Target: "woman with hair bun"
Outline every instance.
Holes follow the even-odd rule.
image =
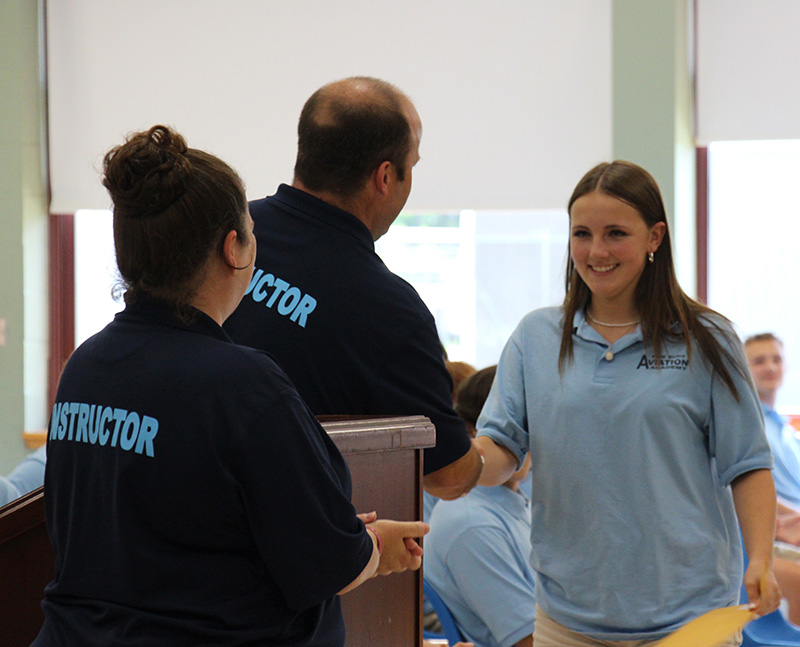
[[[564,304],[525,315],[502,352],[492,390],[478,421],[478,443],[486,458],[481,484],[503,483],[529,451],[532,459],[532,564],[535,574],[537,607],[534,638],[535,647],[651,644],[709,610],[738,604],[743,568],[739,526],[750,561],[743,579],[754,611],[763,615],[777,608],[780,596],[771,568],[776,499],[759,402],[748,375],[741,343],[728,319],[686,296],[676,281],[664,204],[654,177],[636,164],[618,161],[596,165],[579,181],[569,202],[569,253]],[[739,644],[735,636],[725,646]]]
[[[34,646],[110,645],[154,647],[180,645],[291,645],[342,647],[344,629],[338,596],[374,575],[419,568],[421,549],[412,539],[428,531],[422,522],[398,522],[357,515],[350,501],[351,483],[346,463],[280,368],[265,353],[233,344],[221,326],[240,301],[252,275],[256,246],[242,182],[234,170],[213,155],[187,147],[182,136],[162,125],[134,134],[104,157],[104,184],[113,200],[115,248],[126,307],[112,322],[76,350],[64,370],[51,416],[45,484],[46,519],[56,556],[55,579],[45,588],[44,623]]]

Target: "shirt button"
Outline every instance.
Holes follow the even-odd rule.
[[[609,351],[606,352],[604,356],[607,361],[612,361],[614,357],[614,356],[613,352],[609,350]]]

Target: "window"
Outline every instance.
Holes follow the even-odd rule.
[[[116,281],[117,273],[113,238],[112,215],[109,210],[78,210],[75,215],[75,241],[74,245],[75,267],[75,347],[100,330],[124,307],[123,302],[112,299],[112,290]]]
[[[708,305],[733,320],[743,338],[759,332],[772,331],[784,340],[787,368],[784,385],[778,394],[778,408],[787,413],[800,413],[800,301],[797,297],[800,278],[800,203],[796,187],[800,177],[800,141],[716,142],[709,145],[709,216]]]
[[[506,342],[524,314],[536,308],[561,303],[564,295],[564,275],[568,237],[568,220],[566,211],[464,211],[448,214],[402,213],[387,234],[377,241],[376,250],[390,269],[410,282],[417,290],[435,317],[440,337],[451,359],[470,363],[479,368],[496,363]]]
[[[388,233],[377,242],[376,249],[388,267],[413,285],[434,315],[441,339],[452,359],[470,363],[480,368],[497,362],[503,346],[523,315],[535,308],[560,303],[563,299],[563,281],[568,235],[567,212],[555,211],[463,211],[451,213],[402,213]],[[109,211],[83,210],[75,215],[75,344],[79,344],[107,324],[124,305],[111,296],[116,277],[111,215]]]

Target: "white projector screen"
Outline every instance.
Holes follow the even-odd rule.
[[[423,120],[422,161],[415,171],[409,209],[512,208],[562,208],[582,173],[611,154],[611,0],[505,0],[500,4],[477,0],[412,0],[391,6],[366,0],[327,2],[317,0],[49,0],[47,10],[50,155],[53,213],[69,213],[81,208],[108,208],[109,200],[99,181],[102,155],[129,132],[163,122],[182,131],[191,146],[214,152],[235,167],[245,179],[250,199],[273,193],[279,183],[292,181],[297,117],[306,98],[323,83],[351,75],[374,75],[396,84],[414,100]]]
[[[701,146],[713,141],[739,140],[800,139],[800,120],[797,115],[800,104],[800,45],[797,40],[800,29],[800,1],[794,0],[697,0],[697,140]]]

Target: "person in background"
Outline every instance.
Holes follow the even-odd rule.
[[[773,456],[773,474],[778,500],[778,538],[793,544],[800,544],[796,520],[800,520],[800,446],[794,429],[786,418],[777,413],[775,406],[778,392],[783,383],[784,375],[784,347],[782,341],[772,333],[767,332],[748,337],[745,341],[745,350],[751,375],[754,381],[764,416],[766,433]],[[783,518],[787,533],[786,537],[781,537]]]
[[[0,477],[0,507],[1,507],[14,500],[20,496],[14,486],[8,481],[6,477]]]
[[[424,449],[424,490],[443,499],[457,498],[472,489],[479,475],[482,462],[452,404],[452,384],[443,360],[442,348],[433,317],[413,287],[390,271],[375,253],[374,242],[387,231],[405,204],[411,189],[413,168],[418,161],[422,128],[419,115],[407,96],[387,82],[368,77],[354,77],[330,83],[316,91],[303,106],[298,125],[298,149],[292,185],[280,185],[275,195],[250,202],[258,249],[254,275],[240,305],[224,326],[234,341],[272,353],[316,415],[426,415],[436,427],[436,446]]]
[[[468,377],[476,372],[475,367],[468,363],[460,361],[451,361],[445,358],[445,365],[453,383],[452,394],[453,401],[455,401],[456,392],[460,384]],[[423,520],[427,523],[434,508],[441,499],[435,496],[426,490],[423,490]],[[471,439],[475,437],[474,428],[470,429],[469,423],[465,420],[467,431]],[[430,612],[431,608],[426,610]]]
[[[493,365],[475,372],[466,379],[457,387],[454,398],[454,406],[456,411],[466,423],[468,432],[473,439],[477,433],[476,427],[478,418],[490,391],[496,374],[497,366]]]
[[[761,403],[767,436],[773,456],[773,474],[777,496],[777,512],[776,541],[800,547],[800,443],[797,439],[795,430],[786,418],[780,415],[775,409],[778,391],[783,384],[785,367],[784,348],[783,342],[770,331],[748,337],[745,341],[745,352],[752,377]],[[774,560],[774,571],[783,595],[788,602],[788,620],[800,626],[800,563],[797,551],[781,550],[779,543]]]
[[[460,384],[468,377],[475,373],[477,369],[469,363],[461,361],[450,361],[449,359],[445,359],[445,365],[447,370],[451,377],[453,383],[452,398],[455,400],[457,390]]]
[[[738,604],[743,572],[740,526],[749,559],[743,580],[754,611],[762,615],[777,609],[781,595],[772,572],[772,548],[775,523],[775,490],[771,474],[772,463],[757,396],[750,380],[741,343],[727,319],[685,295],[676,281],[666,214],[658,185],[649,173],[635,164],[619,161],[597,165],[579,181],[569,201],[569,252],[564,305],[534,311],[525,316],[502,351],[494,385],[478,421],[477,443],[486,456],[481,485],[503,484],[531,452],[532,566],[535,575],[537,607],[534,640],[537,647],[639,645],[658,640],[709,610]],[[739,644],[735,636],[725,645]]]
[[[44,624],[33,646],[105,645],[163,647],[179,645],[344,647],[346,637],[339,597],[375,575],[420,568],[422,550],[414,540],[427,532],[426,524],[359,517],[350,502],[351,480],[345,460],[278,365],[266,353],[234,344],[220,326],[241,300],[252,275],[256,246],[242,182],[236,172],[218,158],[187,146],[182,136],[165,126],[157,126],[131,136],[104,156],[104,184],[112,197],[115,250],[126,308],[72,354],[62,375],[50,421],[45,480],[45,517],[56,558],[54,580],[45,588]]]
[[[17,465],[7,477],[0,477],[0,507],[30,492],[43,485],[46,460],[46,446],[42,446],[29,454]]]
[[[535,606],[533,574],[529,564],[531,545],[531,519],[529,497],[519,486],[529,473],[530,461],[527,457],[521,469],[513,474],[504,484],[493,487],[478,486],[461,499],[436,505],[430,520],[431,530],[425,541],[425,577],[444,601],[465,637],[479,647],[530,647],[534,628]],[[456,410],[467,420],[468,426],[474,425],[491,387],[496,367],[491,366],[475,373],[462,382],[456,393]]]
[[[452,396],[454,403],[458,389],[465,379],[476,373],[475,367],[468,363],[460,361],[449,361],[445,350],[445,365],[451,377],[453,385]],[[441,623],[432,605],[423,594],[423,628],[428,631],[438,633],[444,632]],[[434,508],[441,500],[427,491],[423,491],[423,520],[428,524]],[[475,428],[465,419],[461,416],[464,421],[470,438],[475,438]]]

